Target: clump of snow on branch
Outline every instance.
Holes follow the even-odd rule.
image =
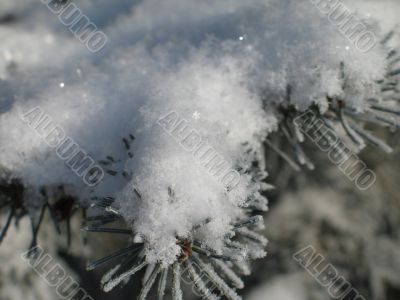
[[[366,54],[361,53],[327,21],[312,4],[305,1],[227,1],[148,0],[129,5],[124,1],[107,14],[108,8],[104,3],[75,1],[109,37],[109,43],[104,50],[94,55],[76,40],[57,20],[43,5],[30,3],[37,15],[45,15],[49,23],[32,27],[26,36],[19,34],[33,23],[30,19],[24,24],[0,29],[0,54],[6,58],[0,65],[0,86],[5,95],[0,98],[0,163],[10,169],[29,186],[36,187],[52,184],[67,184],[75,187],[82,199],[93,195],[117,197],[120,210],[138,234],[149,243],[148,257],[172,262],[180,251],[175,238],[188,236],[195,226],[207,219],[213,220],[203,229],[208,231],[203,240],[217,251],[221,241],[231,230],[230,223],[243,216],[242,206],[248,198],[259,192],[259,181],[248,172],[252,162],[262,154],[262,140],[278,126],[272,110],[262,110],[283,102],[287,96],[287,87],[291,86],[291,102],[301,110],[316,102],[323,111],[327,107],[326,96],[342,96],[348,104],[362,110],[366,99],[379,91],[375,82],[385,75],[385,55],[379,44]],[[119,162],[113,168],[133,175],[128,182],[121,176],[108,177],[94,190],[82,189],[83,184],[38,136],[20,120],[19,115],[39,105],[84,149],[99,161],[110,154]],[[158,125],[157,120],[172,111],[188,121],[201,136],[241,172],[241,183],[229,193],[224,186],[202,168],[187,151]],[[128,158],[121,140],[130,134],[136,138],[132,144],[133,158]],[[344,90],[340,79],[342,63],[350,83]],[[10,13],[23,13],[26,6],[9,7]],[[199,120],[191,119],[194,111],[200,115]]]

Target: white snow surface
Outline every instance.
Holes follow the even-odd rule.
[[[97,54],[91,54],[58,20],[40,1],[25,1],[16,5],[14,1],[1,1],[0,11],[16,15],[18,22],[0,26],[0,90],[0,164],[9,168],[30,187],[62,183],[71,185],[82,199],[95,195],[116,197],[119,209],[138,234],[148,242],[148,259],[172,262],[180,251],[175,238],[191,235],[194,226],[208,219],[213,220],[198,233],[208,245],[218,250],[222,239],[231,229],[230,224],[244,214],[240,207],[247,198],[258,192],[258,181],[242,170],[241,183],[230,192],[200,165],[193,156],[156,123],[160,118],[174,111],[199,133],[201,137],[237,169],[244,170],[262,154],[262,140],[277,127],[277,120],[272,111],[262,109],[286,101],[287,86],[291,85],[291,103],[303,110],[314,103],[326,109],[326,96],[341,95],[349,105],[363,110],[365,98],[378,92],[376,81],[385,74],[385,53],[379,44],[366,54],[359,52],[309,1],[281,0],[212,1],[178,0],[121,1],[117,4],[103,1],[74,1],[109,38],[107,46]],[[71,137],[95,159],[101,160],[110,155],[120,162],[106,169],[132,173],[132,180],[126,180],[120,175],[108,176],[94,189],[85,188],[80,178],[70,171],[49,146],[18,117],[36,106],[41,107]],[[132,144],[133,159],[129,159],[121,139],[130,134],[136,137]],[[378,37],[385,35],[388,26],[380,29],[380,21],[371,22],[370,16],[366,22]],[[340,63],[345,65],[346,73],[352,84],[344,92],[340,79]],[[359,9],[363,7],[363,1],[356,1]],[[137,197],[134,189],[140,192],[141,198]],[[174,196],[169,195],[168,190],[173,190]]]

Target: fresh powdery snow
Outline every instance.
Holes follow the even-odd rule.
[[[266,201],[260,193],[265,188],[253,162],[262,169],[263,142],[269,133],[277,129],[278,117],[274,114],[276,105],[286,100],[289,85],[292,105],[302,110],[316,103],[323,112],[327,107],[326,96],[342,96],[349,106],[363,111],[366,98],[378,93],[377,81],[385,75],[385,53],[380,44],[365,53],[356,48],[310,1],[222,0],[217,1],[175,0],[121,1],[110,9],[105,1],[74,1],[108,37],[107,46],[96,54],[92,53],[71,34],[45,6],[35,1],[0,1],[0,14],[12,14],[19,18],[31,12],[20,24],[0,27],[0,90],[0,164],[9,169],[29,187],[25,201],[34,207],[39,198],[37,191],[41,186],[64,184],[85,203],[93,197],[112,197],[116,199],[115,206],[133,228],[137,238],[147,241],[147,261],[161,260],[168,264],[174,261],[180,250],[175,238],[189,236],[195,227],[207,223],[197,231],[202,241],[217,252],[221,249],[223,238],[232,232],[232,223],[244,216],[247,198],[259,198],[260,209],[266,209]],[[81,177],[72,172],[44,140],[46,126],[35,129],[44,115],[49,116],[53,126],[58,126],[96,161],[108,160],[103,180],[94,187],[87,187]],[[379,38],[388,33],[369,18],[368,23]],[[350,84],[343,86],[341,78],[344,69]],[[41,114],[28,115],[37,107]],[[359,8],[365,1],[356,1]],[[212,166],[218,161],[220,168]]]

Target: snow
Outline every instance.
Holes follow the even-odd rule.
[[[221,250],[223,238],[232,231],[231,223],[245,215],[241,207],[249,197],[259,197],[260,180],[252,177],[249,167],[263,153],[262,142],[269,133],[276,130],[278,121],[273,109],[262,109],[284,102],[287,97],[287,86],[291,87],[291,103],[302,110],[316,102],[323,110],[327,108],[326,95],[341,95],[348,104],[362,110],[365,104],[365,98],[377,93],[376,81],[385,74],[385,53],[379,45],[367,53],[361,53],[327,21],[311,3],[295,1],[264,1],[258,0],[240,1],[151,0],[139,2],[122,1],[111,9],[106,1],[75,2],[110,39],[106,48],[97,54],[90,53],[58,20],[44,5],[30,1],[17,5],[12,1],[2,1],[0,10],[14,13],[20,18],[30,9],[33,13],[22,23],[0,26],[0,56],[0,89],[5,92],[0,99],[0,163],[9,168],[30,187],[63,183],[74,186],[82,200],[94,195],[116,197],[118,208],[137,234],[147,242],[147,260],[161,260],[171,264],[180,250],[175,238],[193,235],[193,227],[209,219],[213,220],[196,233],[207,244],[217,250]],[[97,161],[111,155],[117,162],[108,168],[120,172],[115,176],[108,176],[94,189],[86,188],[80,178],[71,172],[39,136],[18,117],[36,106],[41,107],[59,126]],[[172,111],[176,112],[242,176],[239,185],[229,191],[197,161],[193,154],[187,151],[158,124],[158,120]],[[343,61],[350,84],[344,91],[340,77],[340,65]],[[131,144],[133,158],[129,158],[122,139],[132,135],[136,138]],[[133,176],[130,180],[123,179],[122,170]],[[380,37],[382,33],[375,24],[372,28]]]

